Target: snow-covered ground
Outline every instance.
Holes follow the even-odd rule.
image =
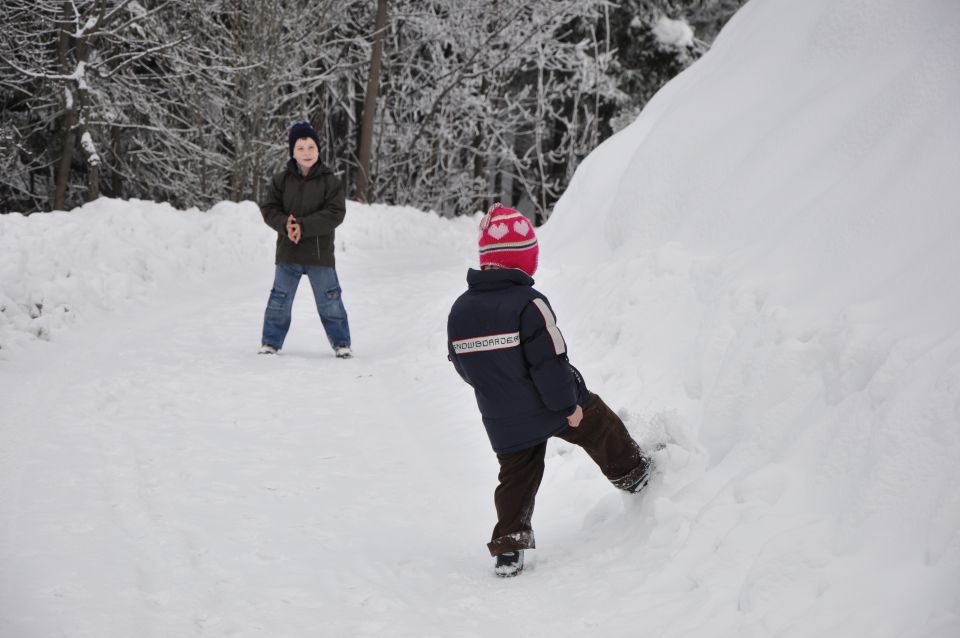
[[[4,638],[171,636],[791,636],[952,638],[960,634],[960,191],[953,182],[960,171],[960,4],[951,0],[754,0],[735,16],[708,55],[663,89],[637,121],[588,157],[541,235],[539,287],[550,296],[575,363],[642,442],[668,443],[658,455],[663,474],[638,498],[615,493],[580,451],[553,441],[534,522],[539,542],[521,578],[495,579],[484,546],[492,526],[496,467],[470,393],[445,360],[445,314],[475,259],[475,217],[447,220],[416,210],[351,204],[338,240],[338,264],[358,357],[334,360],[303,284],[288,344],[280,357],[255,356],[272,270],[272,237],[252,204],[222,203],[210,211],[176,211],[163,204],[102,200],[68,213],[0,216],[0,635]]]

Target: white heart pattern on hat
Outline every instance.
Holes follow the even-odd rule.
[[[519,220],[514,223],[513,228],[515,232],[521,235],[525,236],[529,233],[530,229],[529,223],[525,220]]]
[[[487,231],[489,235],[493,237],[498,240],[504,237],[509,231],[508,226],[504,223],[498,223],[490,226]]]

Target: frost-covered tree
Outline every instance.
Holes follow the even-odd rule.
[[[53,71],[55,67],[54,51],[56,46],[55,27],[50,17],[34,9],[34,2],[11,0],[0,5],[0,86],[0,211],[38,209],[47,206],[53,182],[53,155],[46,152],[47,130],[52,127],[60,103],[51,83],[42,74],[26,72],[17,66],[32,61]]]
[[[183,27],[190,36],[188,42],[177,48],[165,67],[171,99],[162,116],[166,130],[179,132],[165,145],[140,148],[145,160],[140,170],[149,172],[152,166],[164,166],[164,173],[175,177],[166,184],[152,180],[160,188],[174,189],[176,199],[193,204],[206,204],[221,199],[258,199],[264,178],[286,160],[285,132],[292,119],[322,120],[323,88],[338,67],[339,46],[334,31],[338,15],[335,3],[330,0],[222,0],[189,4],[189,20]],[[176,166],[167,166],[166,154],[178,157]]]
[[[6,209],[62,208],[100,194],[146,197],[186,205],[257,196],[263,176],[284,159],[283,134],[291,118],[320,116],[324,85],[330,78],[344,47],[330,35],[339,15],[331,0],[222,0],[213,2],[129,0],[10,0],[1,6],[4,29],[0,41],[0,97],[3,101],[3,160],[2,195]]]
[[[309,119],[325,139],[320,158],[341,172],[350,197],[362,163],[367,163],[365,189],[372,200],[409,204],[453,214],[474,212],[496,197],[543,218],[563,191],[581,158],[638,113],[652,94],[705,50],[715,33],[741,0],[391,0],[384,29],[374,27],[378,3],[360,0],[7,0],[0,4],[0,211],[64,208],[100,194],[168,201],[177,206],[204,206],[221,199],[258,199],[264,179],[287,160],[285,133],[292,119]],[[382,72],[377,96],[367,90],[377,33],[382,35]]]
[[[606,115],[609,126],[608,134],[615,132],[633,121],[646,103],[664,84],[697,59],[706,51],[721,27],[746,0],[623,0],[611,8],[609,18],[605,23],[605,37],[609,39],[616,52],[610,71],[621,93],[621,98]]]
[[[10,0],[4,4],[4,23],[13,25],[0,44],[0,59],[5,86],[32,87],[15,93],[8,106],[23,126],[18,130],[21,170],[9,181],[11,190],[23,190],[23,173],[49,181],[44,172],[53,168],[52,208],[64,208],[68,200],[68,190],[83,194],[86,199],[99,197],[105,148],[109,145],[110,126],[122,119],[120,105],[130,102],[140,91],[139,82],[131,82],[130,68],[149,56],[158,56],[176,46],[178,42],[160,42],[142,26],[151,17],[171,12],[172,2],[158,2],[151,8],[133,0],[108,1],[104,0]],[[46,143],[41,147],[30,144],[30,136],[43,138]],[[31,191],[30,198],[37,199],[36,191]]]
[[[448,1],[397,3],[387,40],[376,158],[373,171],[374,193],[380,197],[453,213],[474,211],[494,197],[525,203],[541,213],[558,197],[568,170],[566,154],[593,137],[589,115],[596,110],[585,93],[598,87],[598,68],[605,60],[583,54],[590,44],[569,38],[571,22],[597,20],[602,1],[540,0]]]

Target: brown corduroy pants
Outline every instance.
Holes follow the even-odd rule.
[[[500,465],[499,482],[494,498],[498,521],[494,529],[488,548],[493,557],[505,552],[536,547],[531,523],[536,497],[544,471],[544,461],[547,442],[512,453],[496,454]],[[622,421],[596,394],[591,393],[580,425],[576,428],[567,428],[556,436],[583,448],[599,467],[605,476],[618,488],[625,489],[633,485],[646,469],[644,458],[638,445],[630,435]]]

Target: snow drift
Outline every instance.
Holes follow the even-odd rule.
[[[129,303],[190,282],[196,284],[213,275],[241,271],[246,264],[270,264],[274,257],[274,238],[265,230],[258,207],[252,202],[222,202],[207,211],[179,211],[164,203],[103,198],[73,210],[30,215],[11,214],[0,217],[0,357],[36,339],[47,341],[78,320],[98,318]],[[449,233],[462,233],[470,221],[463,219],[434,223],[428,232],[423,232],[425,213],[406,207],[363,206],[350,202],[351,211],[365,219],[365,224],[346,224],[337,235],[337,252],[382,250],[414,241],[446,256],[460,244],[449,240]]]
[[[100,311],[114,310],[130,300],[142,298],[160,287],[186,281],[198,281],[210,273],[237,267],[239,263],[271,259],[270,247],[259,227],[262,223],[257,206],[222,203],[203,213],[197,210],[177,211],[167,204],[103,199],[69,212],[60,211],[26,217],[18,214],[3,215],[0,223],[0,356],[32,339],[47,340],[77,320]]]
[[[657,526],[680,530],[668,545],[670,560],[687,562],[695,572],[707,561],[728,561],[732,571],[705,579],[738,614],[730,635],[826,635],[951,635],[960,625],[960,255],[960,193],[951,177],[960,174],[960,4],[941,0],[912,3],[766,0],[750,3],[728,24],[709,54],[662,90],[632,125],[601,146],[582,164],[542,235],[546,286],[566,291],[558,307],[579,307],[572,344],[586,344],[594,370],[648,422],[671,420],[698,441],[707,473],[659,498]]]

